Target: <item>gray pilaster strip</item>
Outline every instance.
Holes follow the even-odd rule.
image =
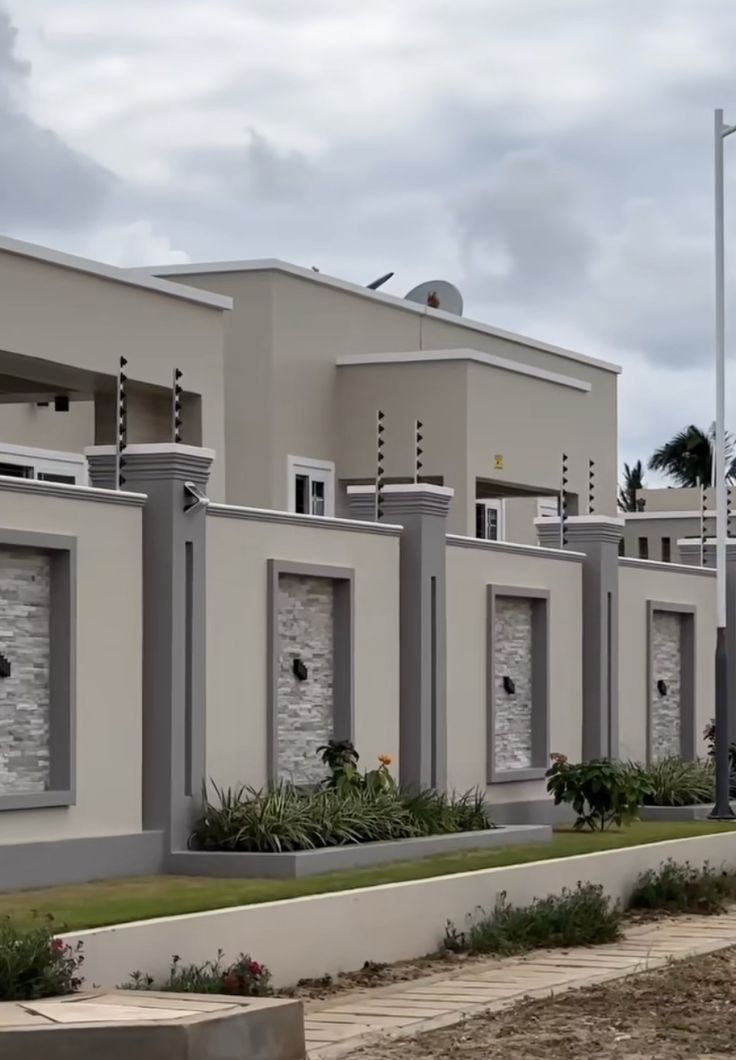
[[[143,522],[143,828],[165,832],[170,849],[182,848],[188,838],[206,771],[206,508],[185,512],[187,480],[206,490],[213,455],[209,450],[169,443],[152,446],[130,446],[126,451],[126,481],[133,489],[147,494]],[[110,447],[87,451],[92,477],[109,475]],[[187,588],[188,576],[191,596],[188,615]]]
[[[384,515],[389,521],[404,524],[400,547],[400,739],[399,770],[402,783],[414,787],[430,787],[445,788],[447,772],[446,634],[446,538],[447,518],[452,490],[419,484],[386,486],[384,500]]]
[[[618,544],[623,533],[623,521],[601,517],[572,517],[567,519],[566,536],[571,548],[586,554],[583,563],[583,757],[587,759],[603,757],[617,757],[619,748],[618,691],[618,625],[619,621]],[[536,523],[540,545],[556,545],[559,538],[559,521],[554,519],[540,520]]]

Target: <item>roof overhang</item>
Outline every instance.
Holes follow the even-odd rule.
[[[117,267],[63,252],[14,239],[6,236],[0,236],[0,251],[68,269],[132,287],[139,288],[182,300],[222,310],[231,310],[234,302],[230,297],[172,282],[154,275]]]

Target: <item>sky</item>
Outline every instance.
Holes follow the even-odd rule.
[[[421,280],[445,278],[461,287],[467,316],[621,364],[620,445],[622,460],[642,459],[683,425],[713,420],[713,108],[721,105],[736,124],[736,2],[730,0],[112,0],[0,0],[0,232],[125,266],[274,256],[364,284],[391,269],[397,275],[384,289],[401,296]],[[736,137],[726,143],[727,164],[727,309],[736,307]],[[728,427],[736,428],[736,355],[729,358]]]

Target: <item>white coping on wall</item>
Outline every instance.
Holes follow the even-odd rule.
[[[501,541],[496,541],[454,534],[447,534],[446,539],[448,545],[459,547],[484,549],[490,551],[504,552],[522,555],[533,556],[540,559],[563,560],[582,562],[586,557],[585,553],[565,549],[549,548],[543,546]]]
[[[122,924],[62,935],[68,942],[83,941],[85,958],[83,970],[86,982],[109,988],[128,980],[131,970],[139,967],[161,980],[168,971],[172,953],[179,954],[183,963],[209,961],[220,946],[234,960],[246,942],[249,954],[270,968],[276,988],[293,984],[299,979],[358,969],[367,961],[384,962],[412,959],[437,950],[448,919],[462,929],[468,914],[493,907],[495,897],[503,891],[516,907],[572,887],[581,880],[601,885],[614,901],[625,901],[640,874],[671,859],[682,864],[736,867],[736,831],[713,834],[418,880]],[[336,925],[349,925],[349,930],[336,930]]]
[[[452,498],[455,493],[453,488],[430,483],[418,482],[410,482],[406,483],[390,483],[383,486],[382,490],[384,494],[396,493],[421,492]],[[375,495],[376,487],[372,484],[359,484],[346,487],[348,495]]]
[[[131,443],[126,446],[126,454],[147,454],[180,453],[214,461],[217,453],[212,449],[180,443],[172,442],[157,443]],[[85,455],[115,455],[117,450],[115,445],[88,445],[84,450]]]
[[[684,574],[697,574],[715,577],[716,573],[715,569],[686,564],[673,563],[630,557],[618,557],[619,566]]]
[[[86,486],[50,482],[31,479],[22,479],[11,476],[0,476],[0,491],[11,492],[20,492],[88,501],[141,507],[147,502],[147,495],[139,493]]]
[[[636,521],[666,519],[683,519],[700,518],[700,509],[692,509],[685,511],[672,511],[668,510],[658,511],[653,510],[633,513],[624,513],[623,517],[625,521]],[[703,513],[705,518],[714,518],[717,514],[715,510],[708,509]]]
[[[568,516],[566,522],[572,527],[583,525],[599,526],[610,525],[624,527],[624,520],[618,516],[594,515],[582,515],[580,516]],[[555,525],[559,526],[560,520],[559,516],[539,516],[534,518],[534,525]]]
[[[388,536],[399,536],[404,529],[401,525],[313,515],[250,507],[211,503],[207,509],[207,514],[211,516],[241,519],[314,528],[380,534]]]
[[[468,361],[575,389],[587,393],[593,389],[589,382],[485,352],[469,348],[451,349],[401,352],[397,353],[376,353],[339,356],[336,360],[336,366],[343,367],[374,365],[399,365],[409,363]]]
[[[0,236],[0,250],[20,256],[67,268],[75,271],[92,275],[133,287],[146,289],[176,298],[220,309],[232,309],[233,300],[229,297],[161,279],[155,276],[98,262],[93,260],[5,236]]]
[[[424,315],[474,331],[503,339],[516,344],[550,353],[573,361],[618,374],[623,370],[619,365],[570,350],[438,309],[408,301],[404,298],[367,288],[358,284],[292,264],[276,258],[157,266],[131,269],[133,273],[157,276],[171,276],[202,275],[233,272],[274,271],[294,276],[399,308],[405,311]]]

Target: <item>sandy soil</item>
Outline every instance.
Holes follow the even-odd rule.
[[[448,1029],[357,1050],[350,1056],[366,1060],[527,1060],[678,1060],[711,1060],[736,1057],[736,948],[709,957],[674,963],[661,970],[634,976],[605,985],[573,991],[558,997],[520,1003],[500,1013],[479,1017]]]

